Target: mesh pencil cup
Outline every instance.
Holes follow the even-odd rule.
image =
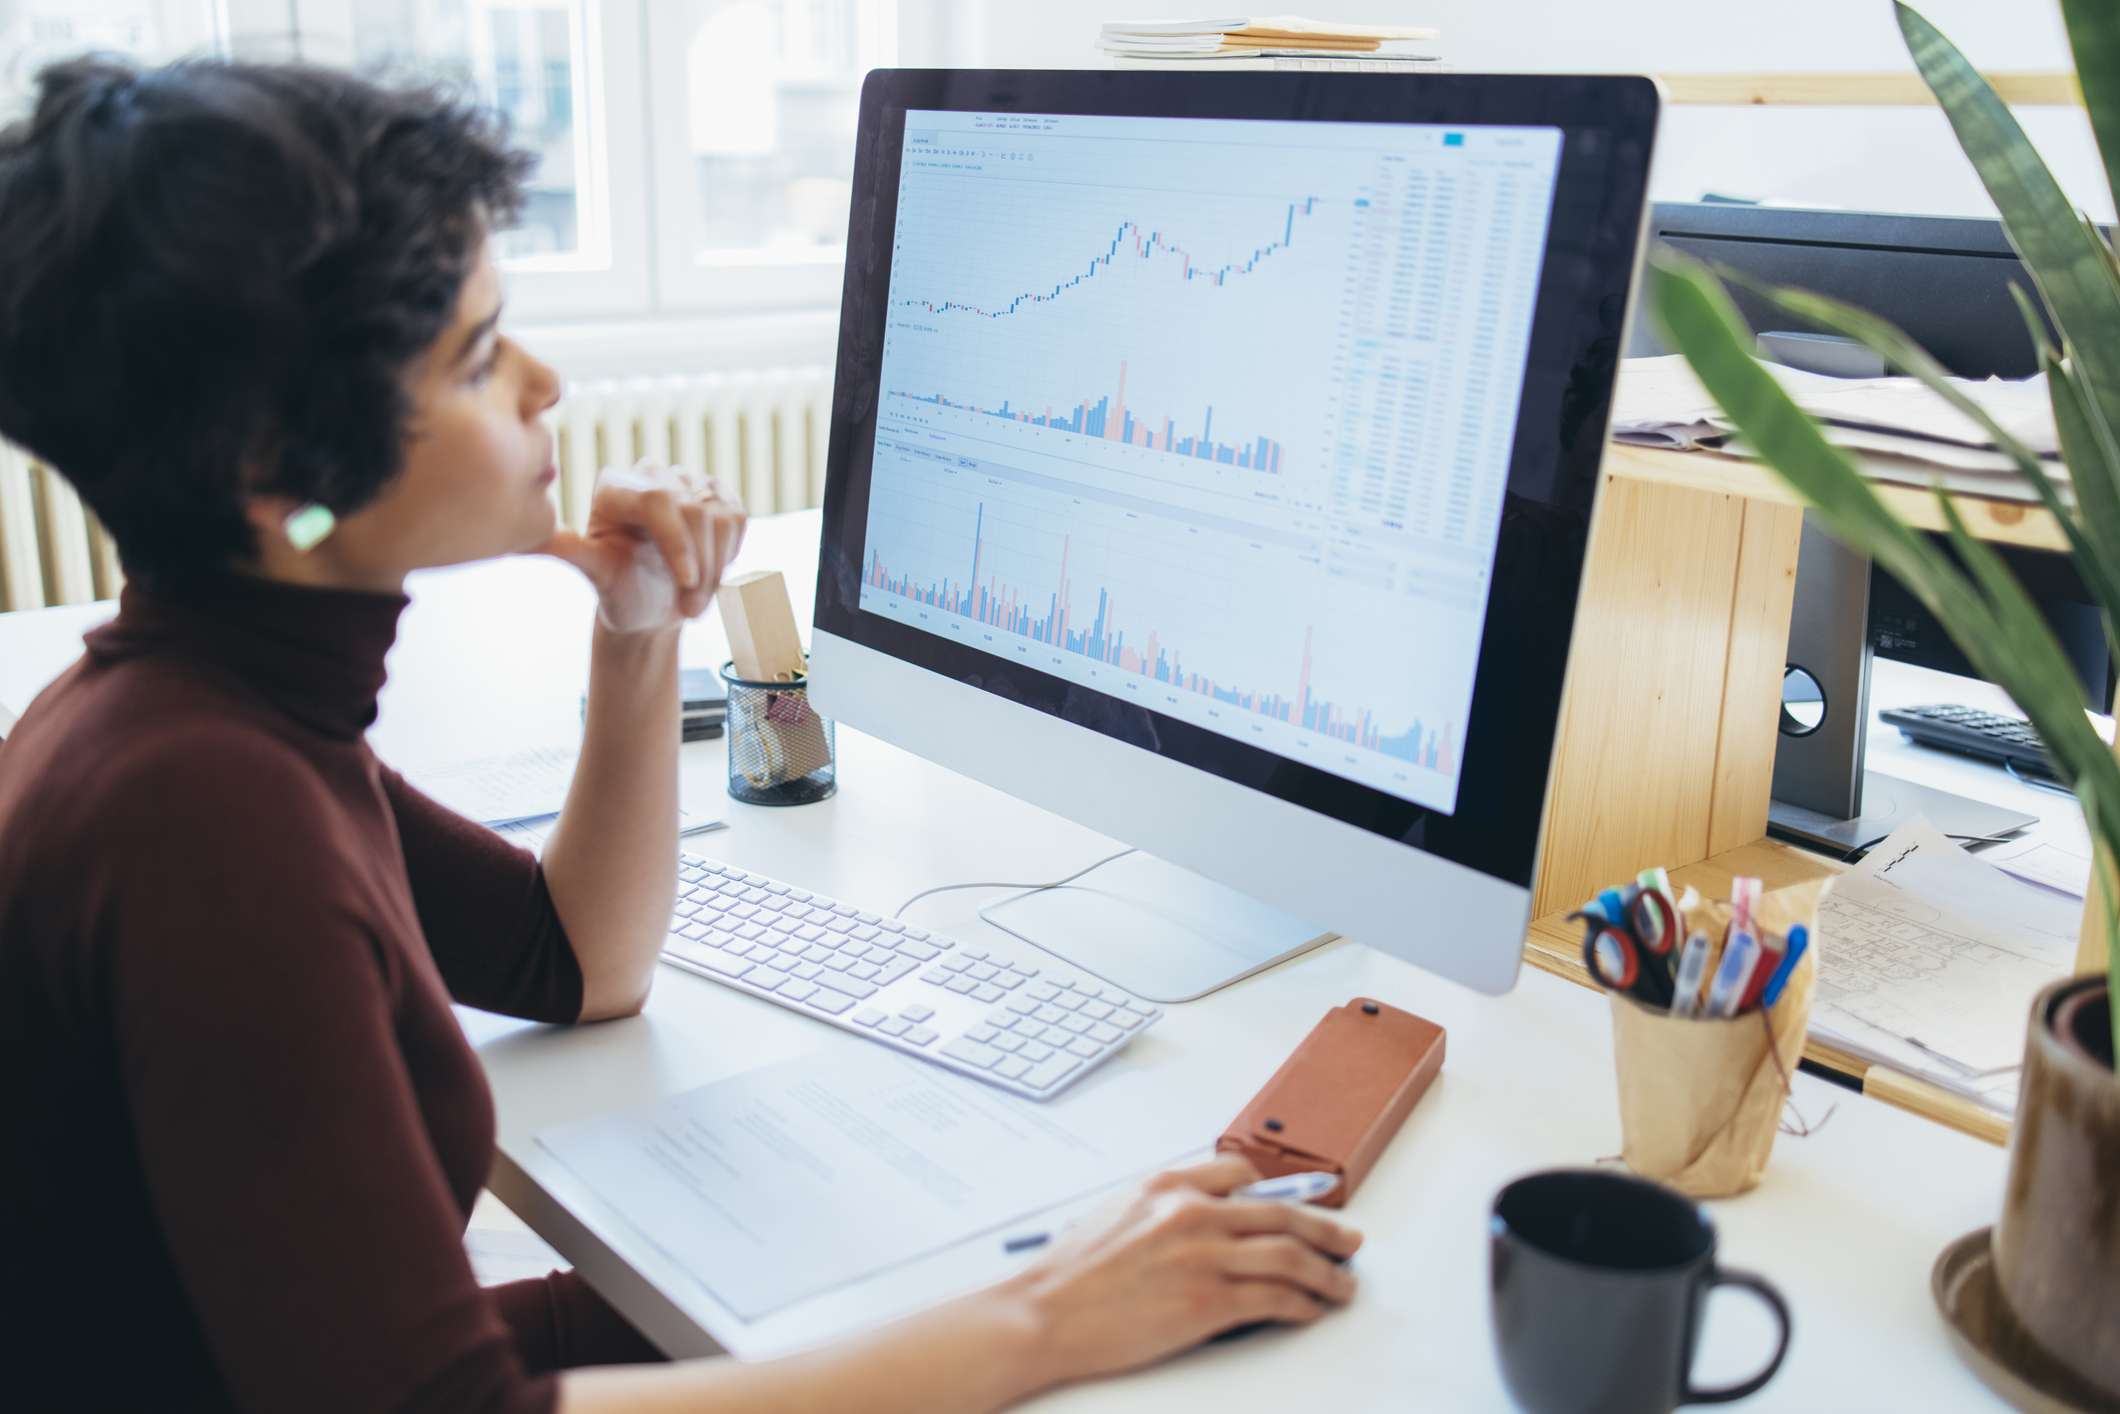
[[[808,804],[825,799],[836,791],[835,725],[812,709],[807,697],[805,677],[786,682],[761,682],[742,679],[731,662],[724,664],[720,672],[727,689],[728,791],[731,797],[747,803],[776,806]]]

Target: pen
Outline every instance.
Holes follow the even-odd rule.
[[[1727,1018],[1733,1016],[1759,957],[1759,945],[1752,933],[1734,926],[1713,979],[1704,1011],[1708,1018]]]
[[[1332,1193],[1340,1184],[1339,1175],[1318,1171],[1307,1171],[1257,1181],[1234,1190],[1229,1197],[1262,1201],[1309,1202]],[[1003,1253],[1011,1255],[1045,1246],[1051,1239],[1051,1232],[1041,1231],[1011,1237],[1004,1240]]]
[[[1701,997],[1701,985],[1708,972],[1712,944],[1706,932],[1696,931],[1687,938],[1680,956],[1671,1013],[1676,1017],[1689,1018],[1698,1014]]]
[[[1786,951],[1762,993],[1761,1004],[1764,1008],[1773,1006],[1783,991],[1789,978],[1808,946],[1808,928],[1799,923],[1790,929]]]

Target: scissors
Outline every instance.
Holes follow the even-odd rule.
[[[1675,907],[1663,892],[1630,886],[1623,890],[1608,890],[1573,916],[1586,924],[1583,959],[1593,979],[1603,986],[1659,1008],[1669,1007],[1674,993],[1670,956],[1679,939],[1679,921]]]

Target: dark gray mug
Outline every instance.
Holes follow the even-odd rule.
[[[1517,1404],[1535,1414],[1663,1414],[1684,1404],[1725,1402],[1749,1396],[1773,1378],[1789,1346],[1790,1316],[1782,1296],[1761,1277],[1716,1266],[1715,1228],[1698,1205],[1670,1189],[1629,1175],[1597,1170],[1555,1170],[1515,1180],[1497,1194],[1490,1219],[1491,1293],[1494,1336],[1505,1382]],[[1717,1285],[1743,1286],[1770,1305],[1781,1327],[1778,1344],[1766,1366],[1751,1378],[1723,1388],[1697,1389],[1689,1379],[1706,1295]]]

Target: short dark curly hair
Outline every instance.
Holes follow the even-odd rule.
[[[254,556],[256,540],[241,512],[246,495],[276,492],[351,513],[372,500],[400,469],[411,411],[407,375],[445,329],[487,231],[513,221],[533,157],[510,147],[503,122],[489,110],[441,86],[390,86],[322,67],[204,60],[146,70],[92,56],[43,69],[32,116],[0,131],[0,431],[65,476],[112,533],[129,576],[151,583]]]

